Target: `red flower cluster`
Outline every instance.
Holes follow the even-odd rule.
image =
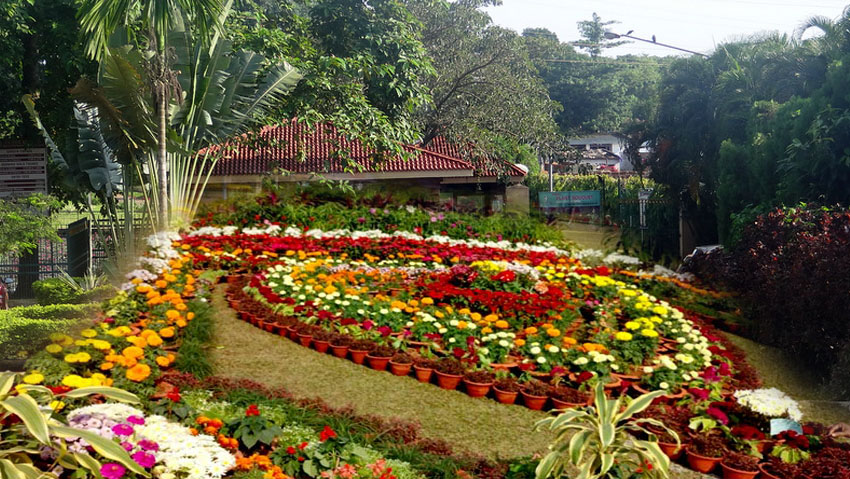
[[[320,441],[323,442],[327,441],[329,439],[338,437],[337,436],[337,434],[330,427],[326,425],[322,431],[320,433]]]
[[[246,417],[259,416],[260,412],[257,405],[256,404],[252,404],[247,408],[245,413]]]
[[[783,432],[775,437],[779,440],[784,440],[785,444],[793,448],[802,449],[804,450],[810,448],[810,443],[809,439],[805,434],[799,434],[794,430],[783,431]]]

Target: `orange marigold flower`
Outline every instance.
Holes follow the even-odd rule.
[[[168,286],[168,282],[164,280],[158,280],[155,282],[155,286],[160,289],[164,289]]]
[[[547,335],[551,337],[556,337],[560,336],[561,332],[557,329],[556,328],[552,328],[547,330]]]
[[[155,333],[151,335],[150,335],[146,338],[147,344],[152,347],[156,347],[160,346],[163,342],[163,340],[160,336]]]
[[[149,285],[145,284],[140,284],[135,288],[138,293],[145,294],[151,291],[151,287]]]
[[[159,331],[159,335],[163,338],[171,338],[174,336],[175,332],[174,327],[167,327],[165,328],[164,328]]]
[[[122,355],[128,358],[132,358],[136,359],[141,357],[144,355],[144,351],[141,347],[135,346],[130,346],[122,349]]]
[[[169,366],[171,362],[168,357],[164,356],[158,356],[154,359],[158,365],[162,367],[167,367]]]
[[[509,327],[509,323],[507,321],[503,320],[499,320],[494,323],[494,325],[498,328],[502,329],[506,329]]]
[[[535,334],[539,331],[538,330],[537,328],[532,326],[533,327],[528,327],[524,330],[526,334],[530,335]]]
[[[100,369],[104,371],[106,371],[111,369],[114,367],[114,363],[112,362],[105,362],[100,365]]]
[[[180,317],[180,315],[179,311],[172,309],[168,309],[165,314],[167,319],[172,321],[175,320]]]
[[[190,428],[190,434],[194,436],[197,436],[199,433],[199,431],[195,428]]]
[[[211,419],[207,417],[202,415],[202,416],[197,417],[195,421],[197,425],[204,425],[208,424],[211,420]]]
[[[151,373],[151,368],[147,364],[139,363],[126,371],[126,377],[132,381],[137,382],[143,381],[149,377]]]

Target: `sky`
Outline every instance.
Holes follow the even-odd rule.
[[[591,19],[594,12],[601,16],[603,21],[616,20],[621,23],[608,26],[611,32],[623,34],[633,29],[632,36],[648,39],[655,35],[658,42],[704,53],[711,53],[718,44],[765,31],[778,31],[790,34],[807,18],[818,15],[836,19],[850,0],[713,0],[504,0],[502,5],[486,9],[496,24],[520,32],[527,27],[544,27],[556,33],[561,41],[579,41],[577,22]],[[607,50],[605,56],[643,54],[656,56],[683,55],[677,51],[637,41]]]

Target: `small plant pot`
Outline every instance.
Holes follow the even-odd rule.
[[[233,284],[237,283],[240,279],[242,275],[236,274],[231,274],[226,276],[226,282],[229,284]]]
[[[679,459],[682,455],[686,446],[684,444],[676,445],[676,443],[670,443],[658,441],[658,445],[662,452],[669,457],[671,461],[675,461]]]
[[[434,373],[436,374],[437,382],[438,386],[443,389],[449,390],[453,390],[457,388],[461,381],[463,377],[462,375],[456,375],[446,374],[435,370]]]
[[[308,335],[300,334],[297,335],[299,343],[304,347],[309,347],[312,341],[312,335],[306,334]]]
[[[752,479],[759,474],[759,470],[753,471],[744,471],[732,468],[721,462],[721,466],[723,473],[723,479]]]
[[[277,325],[277,329],[276,331],[278,335],[282,337],[286,337],[288,336],[288,332],[287,327],[279,324]]]
[[[486,396],[493,384],[492,382],[488,383],[479,383],[471,382],[465,379],[463,380],[467,394],[471,397],[477,398]]]
[[[315,340],[313,342],[313,346],[317,352],[322,353],[326,353],[329,348],[329,341]]]
[[[349,346],[340,346],[330,345],[330,348],[333,355],[338,358],[344,359],[347,355],[349,348]]]
[[[588,406],[592,399],[592,398],[582,403],[573,403],[564,401],[551,397],[552,404],[555,409],[575,409],[584,407]]]
[[[262,328],[266,331],[272,333],[275,331],[275,323],[266,321],[262,321]]]
[[[378,371],[385,371],[389,362],[391,358],[389,357],[382,357],[367,355],[366,357],[371,368]]]
[[[415,366],[413,366],[416,378],[419,382],[426,383],[430,382],[430,380],[434,371],[432,368],[422,368]]]
[[[494,395],[497,401],[502,404],[514,404],[519,393],[518,391],[504,391],[494,387],[493,390]]]
[[[233,300],[228,300],[229,307],[232,309],[234,309],[238,310],[241,304],[239,301]]]
[[[408,376],[412,368],[412,363],[396,363],[392,361],[389,361],[389,365],[390,371],[393,375],[400,376]]]
[[[722,461],[722,457],[712,458],[696,454],[687,449],[686,451],[687,461],[692,470],[703,473],[708,473],[715,469],[716,465]]]
[[[298,342],[298,333],[295,327],[296,326],[290,326],[288,329],[288,333],[287,335],[290,340]]]
[[[364,350],[349,350],[352,361],[356,364],[361,365],[363,364],[368,353],[368,351]]]
[[[762,463],[763,464],[759,464],[759,470],[762,475],[763,475],[763,479],[780,479],[779,476],[775,475],[772,471],[767,469],[766,464]]]
[[[524,390],[520,392],[522,396],[525,406],[533,410],[542,410],[548,399],[548,396],[541,396],[531,395],[527,393]]]
[[[490,363],[490,368],[495,371],[508,371],[513,368],[518,366],[518,363],[514,362],[509,362],[507,363]]]

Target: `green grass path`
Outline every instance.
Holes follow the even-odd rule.
[[[299,398],[319,397],[334,407],[352,406],[359,414],[401,418],[420,423],[423,436],[448,441],[459,451],[481,454],[490,458],[511,458],[544,451],[551,437],[545,433],[532,431],[533,424],[545,415],[519,406],[506,406],[489,399],[474,399],[461,392],[442,390],[433,385],[421,384],[411,377],[396,377],[387,372],[380,372],[303,347],[283,338],[260,330],[238,319],[218,294],[212,301],[216,310],[215,331],[211,352],[216,375],[251,379],[272,387],[283,387]]]

